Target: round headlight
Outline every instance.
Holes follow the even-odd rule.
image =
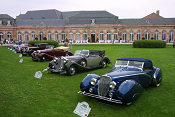
[[[68,61],[66,60],[62,61],[65,63]]]
[[[93,78],[92,78],[90,83],[92,84],[90,85],[95,85],[97,81],[97,79]]]
[[[110,82],[109,88],[110,87],[111,89],[115,89],[116,84],[114,81]]]

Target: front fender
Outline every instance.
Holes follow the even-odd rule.
[[[155,68],[155,71],[153,77],[153,83],[158,82],[156,83],[160,83],[162,79],[162,72],[160,68]]]
[[[83,91],[88,91],[91,86],[90,82],[92,78],[100,79],[99,78],[101,77],[99,75],[93,74],[88,74],[82,81],[80,85],[80,89]]]
[[[143,89],[141,85],[134,80],[127,80],[123,82],[122,82],[118,89],[118,93],[117,91],[118,96],[117,97],[124,103],[128,103],[134,101],[143,91]]]

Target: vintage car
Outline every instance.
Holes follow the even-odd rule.
[[[35,51],[31,54],[33,62],[34,61],[38,61],[38,60],[42,61],[42,62],[47,60],[51,60],[55,57],[67,56],[71,56],[74,54],[68,51],[66,51],[62,49],[57,49],[53,48],[55,49],[51,49],[39,50]]]
[[[117,60],[114,68],[109,71],[101,76],[94,74],[88,74],[82,81],[80,85],[80,89],[82,90],[77,92],[81,94],[110,102],[129,105],[130,104],[142,93],[143,89],[147,87],[152,85],[157,87],[159,86],[162,79],[162,74],[160,68],[158,68],[154,67],[151,60],[139,58],[121,58]]]
[[[9,50],[11,50],[15,51],[17,49],[15,48],[19,48],[17,47],[21,45],[22,44],[18,42],[9,46],[8,47]]]
[[[16,48],[16,52],[18,53],[22,53],[23,50],[28,48],[29,47],[35,47],[39,44],[33,43],[29,43],[29,44],[22,46],[18,46],[20,47]]]
[[[47,49],[52,48],[54,48],[46,43],[36,43],[35,46],[31,46],[30,48],[30,46],[26,48],[23,49],[21,53],[22,53],[23,56],[29,55],[30,57],[31,55],[34,51]]]
[[[106,64],[110,64],[110,60],[105,56],[105,51],[89,50],[76,50],[74,56],[69,56],[58,58],[55,57],[50,63],[49,66],[46,71],[57,72],[63,74],[67,73],[66,74],[71,76],[76,74],[79,71],[84,70],[88,70],[103,67],[101,68],[105,68],[108,65]]]

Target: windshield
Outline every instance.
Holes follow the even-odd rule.
[[[115,66],[115,67],[122,66],[126,66],[133,67],[142,68],[143,64],[143,62],[135,61],[127,61],[121,60],[117,60]]]
[[[75,51],[75,55],[74,53],[75,56],[80,55],[89,55],[89,51],[87,50],[79,50]]]

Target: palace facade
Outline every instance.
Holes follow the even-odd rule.
[[[60,42],[64,42],[67,39],[75,43],[89,43],[87,42],[94,43],[131,43],[135,40],[140,40],[144,39],[149,40],[153,39],[156,40],[164,40],[169,43],[173,43],[175,41],[174,37],[175,29],[175,18],[165,18],[159,15],[159,11],[138,19],[120,19],[116,16],[106,11],[77,11],[63,12],[53,9],[49,10],[43,10],[29,11],[25,14],[21,14],[14,19],[10,16],[6,14],[0,14],[0,40],[8,40],[9,42],[14,41],[19,41],[21,40],[26,42],[37,39],[40,40],[46,39],[49,40],[56,40]]]

